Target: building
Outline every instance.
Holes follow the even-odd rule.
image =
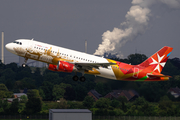
[[[14,98],[19,98],[24,95],[27,96],[25,93],[14,93],[13,96],[14,94]]]
[[[86,109],[50,109],[49,112],[49,120],[92,120],[92,112],[90,110]]]
[[[168,92],[172,93],[170,94],[172,95],[176,98],[178,98],[180,95],[180,90],[177,86],[176,88],[170,88]]]
[[[88,96],[92,96],[95,101],[96,101],[103,96],[100,94],[95,90],[91,90],[88,92]]]
[[[132,101],[139,97],[139,94],[134,90],[113,90],[113,91],[107,94],[104,98],[117,99],[122,96],[124,96],[128,101]]]

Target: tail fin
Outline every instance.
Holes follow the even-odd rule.
[[[146,60],[140,64],[139,65],[139,66],[146,67],[151,67],[154,72],[161,73],[162,70],[165,65],[168,58],[169,58],[169,54],[170,55],[173,48],[166,46],[165,46],[162,48],[157,52],[150,57]]]

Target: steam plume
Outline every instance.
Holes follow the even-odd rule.
[[[119,50],[120,47],[124,45],[127,41],[132,40],[139,34],[143,34],[147,27],[148,26],[149,18],[151,15],[151,10],[148,8],[152,5],[156,3],[161,3],[165,4],[169,7],[175,9],[180,8],[180,0],[133,0],[132,3],[132,5],[126,15],[126,21],[120,24],[120,28],[115,28],[111,31],[109,31],[109,30],[103,33],[102,38],[102,43],[100,44],[99,45],[98,49],[96,50],[94,54],[97,55],[104,55],[104,53],[108,53],[114,51],[112,52],[117,53],[121,56],[123,56]]]

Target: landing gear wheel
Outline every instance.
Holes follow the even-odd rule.
[[[80,81],[83,82],[87,79],[83,76],[81,78],[80,76]]]
[[[25,68],[26,66],[26,64],[22,64],[22,67]]]
[[[22,65],[23,68],[27,67],[26,66],[26,65],[28,58],[25,57],[24,59],[24,63]]]
[[[73,76],[73,80],[76,81],[78,81],[78,76],[74,75],[76,76]]]

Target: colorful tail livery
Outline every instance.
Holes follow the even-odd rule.
[[[173,48],[165,46],[142,63],[138,65],[130,65],[120,62],[116,62],[121,71],[120,74],[114,69],[114,73],[116,73],[116,75],[117,79],[121,79],[123,77],[122,81],[123,80],[142,81],[159,81],[168,80],[170,76],[165,75],[161,74],[161,72],[166,63],[166,62],[170,55]]]
[[[61,47],[56,46],[49,44],[36,41],[32,40],[23,39],[19,39],[12,43],[9,43],[6,45],[6,49],[11,52],[17,55],[25,58],[23,63],[22,66],[25,67],[28,59],[31,59],[47,63],[48,65],[48,69],[53,71],[60,72],[74,72],[73,80],[76,81],[80,79],[81,82],[85,81],[84,73],[85,74],[90,74],[116,80],[133,81],[161,81],[168,80],[170,76],[165,75],[161,74],[161,72],[173,48],[165,46],[157,52],[142,63],[138,65],[132,65],[121,62],[116,61],[109,59],[88,54]],[[77,72],[81,72],[83,75],[79,78],[76,74]]]

